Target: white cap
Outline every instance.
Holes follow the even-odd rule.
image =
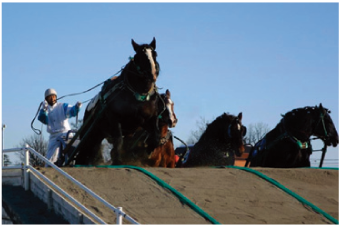
[[[54,94],[55,95],[57,96],[57,93],[54,89],[50,88],[51,89],[47,89],[45,92],[45,98],[49,96]]]

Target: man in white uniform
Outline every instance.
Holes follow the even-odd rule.
[[[46,157],[48,159],[54,164],[58,159],[59,153],[59,147],[60,143],[56,139],[66,135],[71,128],[67,118],[75,117],[78,113],[82,104],[78,102],[73,106],[69,105],[66,103],[57,103],[57,92],[53,89],[47,89],[45,92],[45,100],[42,105],[43,106],[39,113],[38,120],[47,126],[47,131],[50,135]]]

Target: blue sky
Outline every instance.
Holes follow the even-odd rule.
[[[179,120],[177,126],[171,131],[183,140],[187,140],[192,130],[196,130],[198,120],[203,117],[210,122],[225,111],[236,115],[243,111],[243,124],[247,126],[251,123],[266,123],[271,129],[277,125],[283,114],[295,108],[317,105],[321,103],[332,111],[331,116],[339,132],[339,43],[339,3],[333,3],[2,3],[2,123],[7,125],[5,132],[5,148],[17,147],[23,138],[33,135],[30,124],[47,88],[55,88],[60,96],[86,90],[109,78],[128,62],[128,57],[134,55],[131,39],[139,43],[150,43],[155,36],[161,72],[157,82],[157,86],[171,91],[176,113]],[[71,104],[89,99],[99,92],[99,88],[86,94],[59,100]],[[328,148],[327,158],[334,159],[339,157],[337,148]],[[37,120],[34,127],[41,128],[41,124]],[[83,117],[85,106],[79,116]]]

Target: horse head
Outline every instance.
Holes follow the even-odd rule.
[[[157,52],[155,51],[156,47],[156,41],[154,37],[152,41],[150,44],[143,44],[141,45],[137,44],[132,38],[132,45],[136,53],[133,58],[133,60],[139,73],[139,74],[152,81],[155,82],[159,74],[159,65],[156,59],[157,55]]]
[[[162,110],[160,117],[162,117],[159,119],[168,124],[169,129],[170,128],[172,128],[176,126],[178,120],[174,112],[174,103],[171,99],[171,94],[169,90],[167,89],[165,94],[161,94],[161,101],[159,101],[160,104],[159,109],[163,109]]]
[[[239,113],[237,117],[234,118],[228,127],[228,129],[227,133],[228,137],[231,141],[232,148],[235,150],[235,154],[238,156],[241,156],[244,152],[245,150],[244,145],[243,138],[246,134],[247,129],[246,128],[246,127],[242,125],[242,113]]]
[[[313,130],[313,134],[325,142],[327,146],[331,146],[332,144],[335,148],[337,146],[339,142],[339,138],[338,133],[332,120],[330,116],[331,111],[330,111],[322,106],[320,103],[319,107],[315,107],[316,111],[315,118],[316,126],[315,124],[315,129]]]

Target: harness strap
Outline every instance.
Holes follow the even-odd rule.
[[[275,140],[268,144],[265,144],[265,149],[264,147],[265,152],[265,156],[263,157],[263,161],[265,161],[269,149],[270,149],[280,141],[287,138],[291,141],[295,143],[300,150],[307,149],[310,147],[310,142],[303,142],[288,133],[284,127],[284,125],[282,125],[281,129],[280,127],[281,133]],[[252,158],[256,157],[258,153],[258,150],[255,149],[253,148],[249,155],[245,164],[245,168],[249,163],[251,160],[252,162]],[[262,140],[266,139],[266,137],[265,136]],[[282,124],[285,124],[283,123],[285,122],[281,121]],[[254,152],[255,150],[257,151],[255,152]]]
[[[104,104],[106,101],[106,100],[115,90],[124,88],[124,82],[122,81],[120,82],[115,85],[105,93],[106,94],[100,95],[100,96]]]
[[[163,144],[167,144],[166,143],[172,136],[172,134],[170,130],[168,130],[166,136],[161,138],[160,141],[160,146],[165,145]]]
[[[321,111],[320,116],[320,121],[322,121],[323,128],[325,133],[325,136],[328,137],[328,132],[327,132],[324,120],[324,116],[325,116]]]
[[[283,139],[288,138],[295,143],[296,143],[299,149],[305,149],[309,148],[309,142],[303,142],[289,133],[285,127],[284,120],[284,116],[281,121],[282,127],[280,128],[283,133],[283,134],[276,139],[274,139],[276,140],[272,143],[276,143]],[[272,145],[273,146],[275,144],[272,144]]]
[[[135,91],[131,85],[130,84],[126,77],[124,77],[124,80],[126,84],[126,86],[128,89],[129,90],[133,93],[136,99],[136,100],[144,102],[142,101],[149,101],[151,96],[155,94],[157,92],[157,88],[154,83],[154,85],[151,88],[147,93],[143,93],[141,94]]]
[[[286,132],[277,138],[272,142],[268,145],[267,144],[267,149],[269,149],[280,141],[284,139],[289,138],[292,142],[296,143],[299,149],[305,149],[309,148],[309,142],[303,142],[298,139],[295,137],[291,135]]]

